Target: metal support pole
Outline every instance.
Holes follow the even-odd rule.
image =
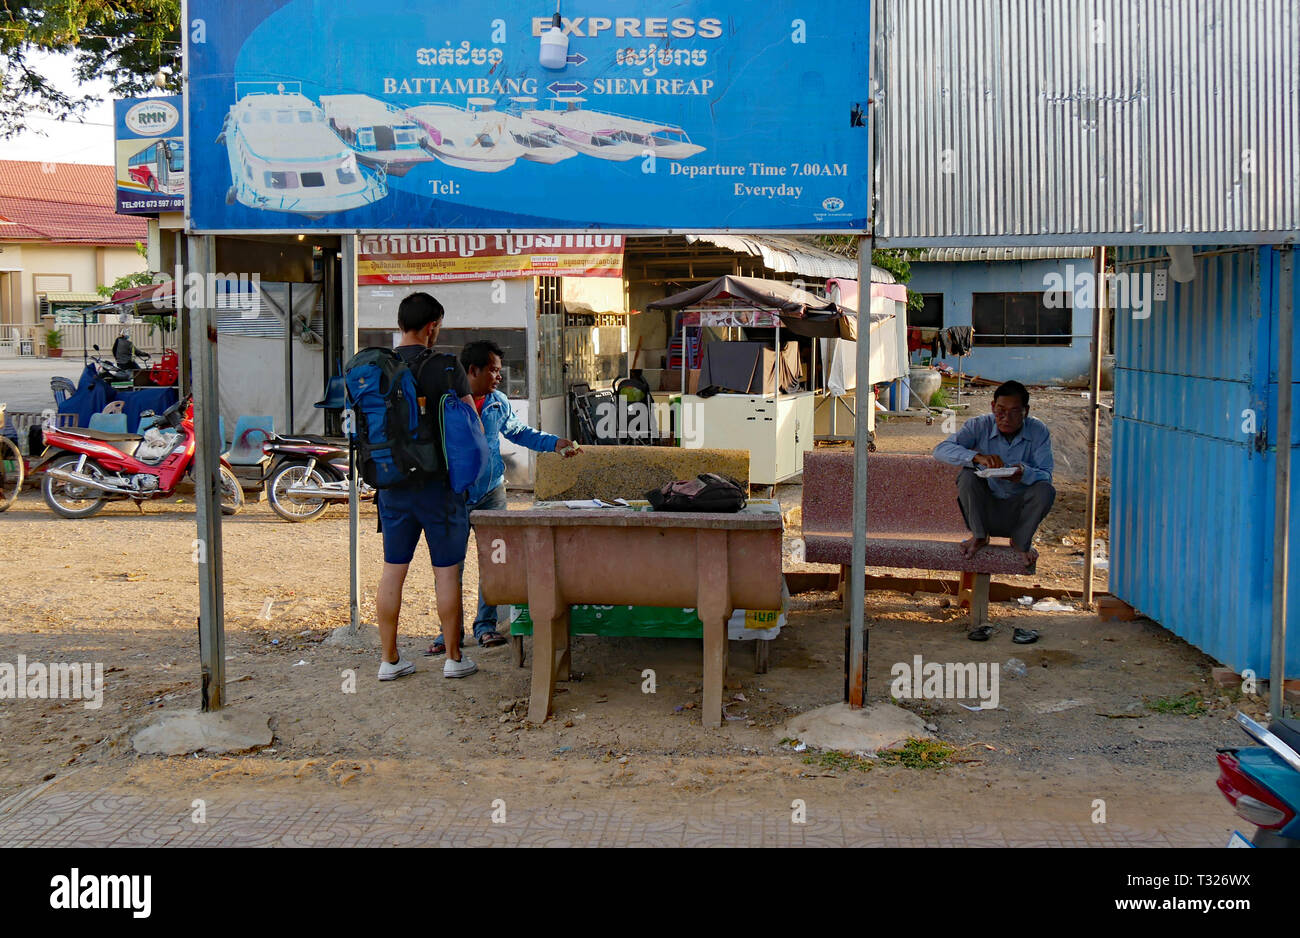
[[[172,309],[176,317],[178,372],[177,386],[179,395],[183,397],[188,393],[192,383],[191,364],[189,360],[189,351],[192,333],[191,324],[183,309],[183,274],[181,283],[173,281],[173,292],[171,302]],[[174,255],[171,270],[183,270],[189,265],[185,254],[185,236],[178,230],[174,237]]]
[[[284,385],[285,405],[284,414],[285,420],[283,432],[291,435],[296,431],[293,422],[293,350],[292,346],[293,294],[293,284],[289,283],[287,287],[287,298],[284,313],[285,336],[283,349],[284,365]]]
[[[1105,311],[1108,304],[1106,270],[1106,248],[1094,249],[1094,269],[1096,289],[1094,309],[1091,351],[1088,474],[1086,512],[1087,530],[1087,545],[1085,554],[1083,590],[1083,605],[1090,608],[1094,599],[1094,580],[1095,570],[1093,545],[1096,533],[1096,514],[1098,487],[1098,463],[1102,354]]]
[[[868,450],[870,441],[869,418],[873,414],[872,387],[870,376],[871,330],[871,283],[873,248],[873,237],[860,237],[858,241],[858,275],[859,281],[856,401],[853,504],[853,536],[848,604],[850,610],[845,689],[846,699],[852,709],[860,709],[865,705],[866,693],[867,639],[865,628],[865,566],[867,523]]]
[[[202,306],[184,311],[191,317],[190,330],[196,441],[194,473],[197,526],[197,539],[193,546],[199,577],[199,633],[201,668],[201,708],[203,712],[218,711],[224,707],[225,659],[223,577],[220,498],[220,447],[218,439],[217,354],[217,325],[209,289],[202,289]],[[190,236],[189,241],[189,259],[201,283],[208,284],[208,275],[215,270],[215,239],[211,236]],[[178,284],[178,299],[184,293]]]
[[[345,366],[358,351],[358,328],[357,317],[358,301],[356,235],[346,235],[341,238],[342,264],[342,333],[343,357]],[[359,543],[359,516],[358,469],[355,456],[355,447],[349,445],[349,555],[350,629],[355,633],[361,625],[360,607],[361,597]],[[345,431],[350,429],[350,421],[346,420]]]
[[[1278,247],[1280,278],[1278,312],[1278,375],[1278,417],[1276,438],[1273,572],[1272,593],[1272,635],[1270,681],[1270,714],[1275,720],[1283,717],[1287,621],[1291,474],[1294,314],[1294,251],[1292,245]]]

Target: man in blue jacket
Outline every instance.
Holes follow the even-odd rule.
[[[469,343],[462,351],[460,360],[468,376],[471,394],[482,421],[490,453],[489,464],[466,496],[467,510],[503,510],[507,508],[504,462],[500,452],[500,440],[502,436],[516,444],[538,452],[557,452],[569,458],[578,451],[571,441],[529,427],[516,416],[506,395],[497,389],[502,377],[503,351],[497,344],[488,339]],[[504,644],[507,639],[497,632],[498,620],[497,607],[485,604],[480,587],[476,618],[472,629],[479,646],[492,647]],[[439,636],[427,653],[436,656],[445,652],[444,637]]]

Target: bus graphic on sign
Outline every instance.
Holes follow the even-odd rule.
[[[177,138],[160,140],[131,157],[128,162],[128,172],[130,179],[152,192],[170,195],[180,195],[184,193],[185,183],[185,160],[183,140]]]

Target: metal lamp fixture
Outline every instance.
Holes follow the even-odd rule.
[[[557,0],[556,12],[553,17],[552,27],[544,33],[541,39],[540,64],[547,69],[562,70],[566,67],[568,54],[568,38],[563,31],[559,0]]]

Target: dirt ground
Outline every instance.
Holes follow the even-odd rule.
[[[407,588],[400,644],[421,670],[388,685],[376,681],[377,653],[323,644],[332,629],[347,622],[347,512],[336,507],[311,525],[288,525],[261,502],[223,523],[228,702],[270,715],[273,746],[246,756],[148,757],[133,753],[130,735],[165,711],[195,708],[198,699],[193,505],[189,499],[134,507],[117,503],[87,522],[61,521],[30,491],[0,521],[0,568],[5,572],[7,614],[0,623],[0,660],[99,661],[107,671],[104,708],[90,711],[77,701],[0,701],[0,800],[44,782],[113,785],[179,799],[196,786],[265,791],[457,790],[456,785],[486,785],[536,803],[562,803],[580,791],[665,810],[712,791],[777,797],[807,791],[851,805],[866,798],[900,819],[994,817],[1086,818],[1092,798],[1105,798],[1134,825],[1173,825],[1193,811],[1232,828],[1232,814],[1215,788],[1214,748],[1242,742],[1229,720],[1237,706],[1258,712],[1260,701],[1231,699],[1208,682],[1212,661],[1151,621],[1103,622],[1087,612],[1037,613],[1007,602],[991,609],[1004,628],[985,646],[966,641],[964,618],[939,595],[870,594],[869,691],[875,700],[889,697],[892,664],[915,659],[1003,664],[999,709],[972,713],[953,700],[901,701],[935,726],[935,735],[957,747],[952,765],[939,771],[877,766],[870,771],[825,764],[781,741],[786,720],[842,696],[845,616],[832,593],[797,595],[766,675],[753,674],[750,644],[733,643],[724,727],[701,727],[700,641],[574,638],[574,668],[583,676],[559,688],[554,718],[539,727],[524,722],[529,671],[514,668],[508,647],[468,650],[481,672],[461,682],[441,678],[441,661],[419,654],[439,630],[429,569],[417,561]],[[1024,582],[1078,588],[1082,539],[1083,483],[1061,478],[1061,498],[1042,535],[1040,573]],[[382,556],[371,505],[362,512],[363,617],[373,622],[373,590]],[[895,421],[881,426],[881,448],[932,449],[937,429]],[[1037,627],[1044,639],[1030,648],[1010,644],[1012,625]],[[1188,693],[1207,708],[1197,714],[1155,711]],[[472,609],[477,572],[472,541],[463,600]],[[645,668],[656,672],[656,693],[641,692]],[[1013,677],[1004,667],[1013,656],[1025,664],[1024,677]],[[1063,395],[1052,428],[1073,418]],[[782,501],[797,505],[797,488],[785,487]]]

